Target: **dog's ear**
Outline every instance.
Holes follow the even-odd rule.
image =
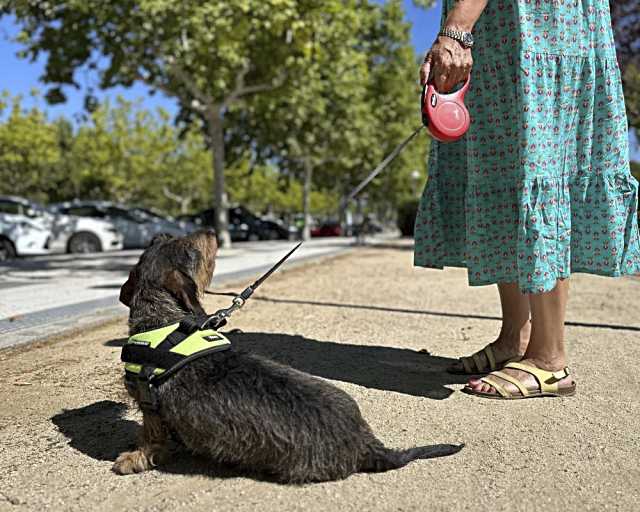
[[[122,286],[120,290],[119,301],[129,308],[137,286],[138,276],[135,268],[130,271],[129,276],[127,280]]]
[[[178,270],[171,270],[166,276],[163,285],[180,303],[185,309],[197,315],[207,315],[200,303],[198,296],[198,289],[194,281],[184,273]]]

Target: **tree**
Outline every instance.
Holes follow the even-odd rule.
[[[415,85],[417,64],[409,41],[408,24],[404,22],[401,2],[396,0],[383,5],[366,1],[335,2],[332,9],[328,1],[314,26],[313,41],[303,67],[287,84],[286,93],[273,97],[266,95],[254,103],[255,115],[244,118],[243,133],[252,132],[263,152],[263,159],[276,161],[283,171],[303,180],[302,210],[305,214],[305,238],[309,233],[310,198],[313,190],[331,190],[344,197],[383,156],[418,125],[418,90]],[[411,189],[408,176],[415,168],[424,171],[424,147],[417,144],[393,165],[394,175],[387,174],[373,183],[369,191],[384,204],[394,201],[400,188]]]
[[[138,102],[130,102],[119,97],[113,107],[109,101],[99,105],[78,129],[69,146],[65,160],[74,197],[79,197],[114,200],[120,202],[153,206],[167,211],[185,213],[192,206],[204,206],[211,180],[206,170],[211,167],[211,155],[204,148],[202,136],[196,129],[182,134],[169,123],[169,115],[161,109],[154,113],[141,108]]]
[[[160,90],[177,99],[180,108],[179,123],[199,122],[213,155],[215,205],[217,209],[216,227],[223,245],[231,244],[227,227],[227,199],[225,187],[225,134],[228,127],[226,120],[227,113],[253,95],[279,87],[287,78],[285,70],[303,57],[309,46],[312,27],[310,23],[324,7],[323,2],[314,0],[232,0],[221,2],[154,0],[120,0],[116,3],[94,0],[53,0],[46,2],[31,0],[7,0],[0,14],[13,13],[23,30],[18,39],[26,46],[21,55],[34,59],[45,54],[46,68],[42,80],[52,86],[46,95],[51,102],[64,101],[64,85],[78,86],[74,78],[79,70],[90,70],[99,77],[99,86],[104,89],[117,85],[129,86],[137,81],[145,82],[152,90]],[[93,103],[90,96],[86,104],[91,107]]]
[[[46,198],[50,186],[57,181],[61,156],[57,126],[47,120],[46,115],[37,107],[27,110],[22,107],[22,96],[11,97],[5,92],[0,97],[0,118],[6,116],[4,122],[0,123],[0,194],[11,194],[27,196],[41,200]]]

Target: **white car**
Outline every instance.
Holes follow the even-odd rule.
[[[51,234],[50,230],[33,222],[29,219],[16,220],[10,217],[0,213],[0,262],[11,259],[17,255],[40,255],[49,253],[50,236]]]
[[[45,254],[56,252],[83,253],[119,250],[123,247],[123,237],[112,223],[108,221],[51,213],[37,203],[19,197],[9,196],[0,196],[0,258],[9,258],[13,256]]]
[[[146,248],[155,235],[166,234],[173,236],[183,236],[198,229],[196,225],[186,222],[178,222],[173,219],[162,215],[155,211],[143,208],[133,208],[107,201],[77,200],[50,205],[52,211],[67,215],[108,221],[114,224],[124,237],[124,249]]]

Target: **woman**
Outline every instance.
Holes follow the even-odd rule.
[[[466,266],[470,285],[498,284],[503,320],[498,339],[474,355],[462,358],[449,371],[472,375],[490,373],[484,378],[470,380],[464,391],[487,398],[518,398],[573,395],[576,385],[568,370],[564,341],[564,322],[571,271],[613,276],[640,273],[640,245],[637,220],[638,185],[629,171],[627,120],[610,21],[608,0],[561,1],[557,0],[444,0],[443,29],[427,56],[431,66],[431,78],[439,91],[448,91],[468,76],[473,62],[472,84],[466,98],[473,124],[463,140],[451,144],[433,143],[430,158],[430,177],[422,198],[416,222],[415,264],[422,267]],[[420,80],[427,81],[423,64]]]

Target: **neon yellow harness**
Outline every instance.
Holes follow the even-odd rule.
[[[205,351],[209,352],[223,350],[230,348],[231,344],[227,338],[215,330],[211,329],[197,330],[180,341],[175,345],[169,348],[167,352],[181,356],[190,360],[193,356]],[[143,347],[147,349],[156,350],[172,334],[178,329],[181,323],[176,323],[171,325],[133,335],[128,339],[127,346]],[[139,374],[144,364],[143,360],[139,363],[135,362],[125,362],[125,370],[132,373]],[[165,372],[168,368],[156,367],[153,373],[159,375]]]
[[[139,404],[143,411],[156,412],[160,409],[156,387],[187,364],[201,357],[230,349],[232,343],[223,335],[213,329],[200,329],[203,318],[187,317],[180,322],[130,336],[122,350],[121,359],[125,364],[125,382],[130,391],[138,397]]]

